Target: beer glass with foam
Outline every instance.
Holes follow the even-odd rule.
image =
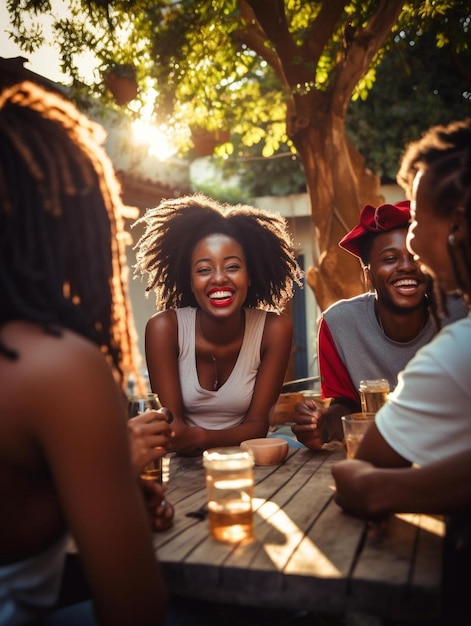
[[[359,390],[361,401],[362,413],[375,413],[384,405],[387,400],[387,396],[390,390],[388,379],[380,378],[382,379],[366,380],[361,380],[359,386]]]

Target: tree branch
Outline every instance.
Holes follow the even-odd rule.
[[[345,6],[348,2],[345,0],[330,0],[327,2],[323,2],[318,15],[312,23],[306,36],[303,53],[305,57],[315,61],[316,65],[320,57],[324,48],[331,38],[337,23],[341,17]]]
[[[245,23],[244,27],[237,30],[234,34],[240,42],[245,44],[262,58],[274,69],[282,84],[287,85],[287,81],[279,55],[268,45],[269,40],[265,31],[260,24],[250,4],[247,0],[239,0],[238,4],[241,15]],[[275,0],[277,3],[281,0]]]
[[[293,57],[297,54],[297,47],[289,31],[284,4],[284,0],[244,0],[251,8],[256,19],[263,29],[268,39],[274,46],[283,64],[292,62]]]
[[[340,114],[344,114],[354,88],[367,70],[375,56],[382,47],[398,17],[404,4],[404,0],[379,0],[377,9],[364,28],[360,28],[352,33],[350,41],[343,58],[339,63],[330,87],[331,91],[336,94],[337,102],[333,104]],[[339,98],[340,94],[344,96]]]
[[[319,14],[312,23],[303,46],[298,46],[291,35],[285,11],[285,0],[240,0],[239,5],[242,15],[247,22],[256,20],[259,32],[264,34],[265,42],[269,41],[275,49],[276,53],[272,53],[269,60],[265,53],[262,57],[274,67],[274,60],[279,66],[279,70],[282,74],[284,83],[290,86],[313,80],[314,71],[325,45],[329,40],[336,24],[343,11],[347,0],[331,0],[322,4]]]

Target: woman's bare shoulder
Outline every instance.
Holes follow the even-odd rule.
[[[178,326],[176,312],[172,309],[161,311],[155,314],[147,321],[146,328],[146,334],[163,333],[175,333]]]
[[[289,317],[284,313],[279,314],[274,312],[269,311],[267,314],[265,326],[268,328],[274,329],[276,331],[286,329],[284,330],[288,330],[293,327],[293,323],[290,317]]]
[[[262,350],[266,349],[285,350],[291,344],[293,335],[293,321],[284,313],[279,314],[272,312],[268,312],[266,319],[262,342]]]
[[[15,322],[4,326],[0,330],[0,339],[5,346],[16,351],[18,356],[15,360],[0,357],[0,394],[5,416],[4,426],[8,425],[9,415],[13,421],[16,432],[28,432],[44,439],[64,435],[64,415],[70,432],[78,425],[82,436],[96,423],[116,420],[119,415],[125,416],[124,400],[108,361],[95,344],[73,332],[63,329],[53,335],[36,325],[25,322]]]
[[[111,372],[110,366],[98,347],[89,340],[71,331],[62,328],[52,332],[47,332],[39,325],[23,321],[15,321],[2,326],[0,333],[0,340],[4,346],[18,355],[15,360],[0,357],[2,374],[13,383],[18,382],[30,389],[51,389],[65,384],[69,381],[75,381],[97,375],[110,376]]]
[[[55,357],[60,357],[62,353],[71,356],[70,351],[78,356],[100,354],[100,351],[96,344],[72,331],[62,328],[46,330],[37,324],[26,321],[14,321],[6,324],[0,329],[0,340],[5,347],[17,353],[20,361],[24,363],[35,363],[36,359],[42,359],[43,353]],[[47,362],[53,365],[53,359],[48,357]]]

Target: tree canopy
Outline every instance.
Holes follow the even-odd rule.
[[[430,25],[428,32],[417,32],[414,28],[408,33],[402,32],[394,46],[386,52],[377,72],[376,79],[366,100],[358,99],[350,104],[347,116],[347,131],[354,144],[365,157],[366,165],[378,175],[384,183],[395,181],[399,161],[405,145],[418,137],[429,127],[436,124],[445,124],[453,120],[471,116],[471,64],[471,48],[464,45],[459,54],[453,45],[437,45],[443,40],[438,35],[438,27],[444,25],[440,22]],[[466,22],[470,24],[471,17]]]
[[[361,290],[357,268],[337,250],[337,241],[354,222],[363,202],[379,200],[377,180],[368,173],[357,146],[363,141],[369,156],[380,150],[383,136],[396,132],[399,140],[406,139],[405,127],[416,130],[407,114],[422,84],[435,81],[439,92],[449,91],[450,99],[469,101],[469,93],[457,94],[454,86],[436,78],[432,59],[419,69],[423,75],[400,94],[394,72],[408,57],[413,43],[423,54],[438,47],[449,52],[461,77],[469,72],[469,2],[465,0],[324,0],[66,0],[67,12],[54,20],[54,39],[61,50],[63,70],[70,76],[77,93],[84,88],[104,98],[109,97],[100,76],[114,67],[134,65],[143,96],[150,85],[157,90],[155,109],[158,120],[213,131],[230,130],[237,141],[225,144],[226,155],[241,154],[255,145],[265,157],[287,148],[296,153],[302,165],[311,202],[313,227],[318,251],[310,281],[322,308],[339,297],[345,297]],[[25,10],[33,16],[41,12],[52,13],[50,0],[7,0],[13,20],[12,35],[26,52],[43,43],[39,29],[25,20]],[[380,75],[389,98],[385,103],[378,98],[366,125],[354,118]],[[91,48],[99,61],[99,74],[92,85],[84,85],[78,62],[81,53]],[[383,161],[381,174],[391,177],[396,154],[391,154]],[[433,96],[428,96],[427,112],[433,110]],[[412,64],[403,72],[415,70]]]
[[[63,0],[65,10],[57,11],[58,3],[51,0],[6,0],[12,23],[7,32],[27,54],[51,42],[47,42],[38,15],[51,15],[53,23],[54,45],[59,49],[62,70],[70,79],[75,97],[90,93],[113,102],[102,78],[114,67],[134,67],[140,87],[140,97],[144,100],[151,86],[156,90],[155,110],[157,122],[165,121],[213,130],[227,128],[236,136],[236,151],[243,156],[253,156],[252,145],[265,157],[292,145],[286,131],[286,105],[289,95],[279,79],[280,67],[275,36],[258,32],[251,19],[250,3],[242,0]],[[384,45],[353,89],[347,124],[357,146],[382,177],[393,178],[396,157],[400,146],[432,124],[441,121],[447,110],[450,116],[466,114],[471,100],[471,50],[469,46],[471,12],[468,0],[424,0],[405,3]],[[333,26],[317,62],[309,72],[317,89],[326,89],[334,74],[338,57],[348,44],[348,39],[371,11],[370,2],[333,2],[344,14]],[[307,29],[314,29],[324,3],[301,0],[284,0],[285,18],[293,38],[291,44],[303,49]],[[81,56],[91,50],[97,58],[97,69],[94,82],[85,82],[81,68]],[[279,1],[253,2],[262,9],[279,10]],[[392,158],[376,155],[381,142],[387,146]],[[293,51],[292,70],[306,62]],[[397,122],[405,121],[412,133],[398,133]],[[382,141],[377,141],[375,123],[383,128]],[[294,87],[300,91],[310,89],[305,80]],[[232,152],[235,146],[226,146],[226,152]],[[294,186],[300,182],[293,172]]]

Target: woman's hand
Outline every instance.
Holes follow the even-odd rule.
[[[205,448],[205,430],[199,427],[191,427],[184,424],[182,420],[175,420],[174,427],[174,435],[171,440],[169,450],[175,452],[181,456],[200,456]]]
[[[165,486],[157,482],[146,480],[141,478],[140,482],[144,497],[151,525],[152,531],[157,532],[166,530],[172,526],[174,517],[174,508],[165,498]]]
[[[138,474],[141,472],[144,467],[155,459],[163,457],[170,448],[173,435],[173,431],[169,424],[172,417],[168,409],[163,408],[157,411],[148,411],[128,420],[128,432],[133,466]]]

